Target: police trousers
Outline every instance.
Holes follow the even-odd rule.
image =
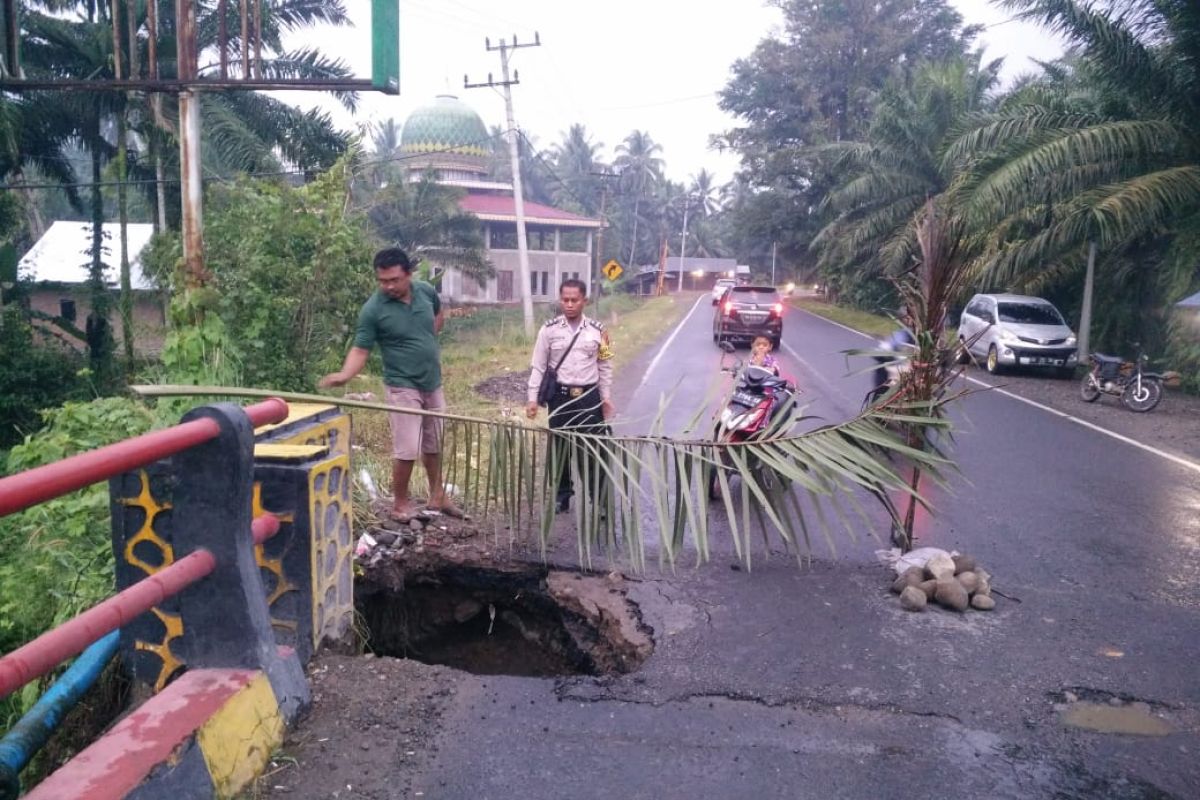
[[[584,433],[602,435],[610,432],[601,409],[601,397],[597,386],[567,386],[559,383],[557,394],[548,403],[550,430],[571,430]],[[559,468],[557,495],[558,501],[565,501],[573,495],[573,474],[577,474],[591,486],[584,488],[594,500],[602,496],[590,487],[605,487],[609,478],[596,461],[596,450],[601,446],[595,442],[581,443],[551,435],[550,469]]]

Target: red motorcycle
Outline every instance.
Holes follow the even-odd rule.
[[[725,366],[723,355],[721,371],[735,376],[735,387],[718,418],[713,437],[714,442],[738,443],[767,435],[778,434],[795,404],[795,400],[801,392],[794,384],[767,368],[751,364],[744,366],[739,359],[731,366]],[[746,465],[757,484],[765,490],[785,480],[778,472],[756,458],[749,449],[744,449]],[[708,479],[709,499],[720,499],[720,481],[717,467],[712,467]],[[724,471],[732,474],[735,470],[734,461],[727,448],[715,448]],[[733,352],[733,346],[725,342],[721,348],[727,353]]]

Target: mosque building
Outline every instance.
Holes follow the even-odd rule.
[[[450,266],[441,280],[441,294],[447,300],[472,303],[513,303],[521,301],[515,203],[512,183],[497,182],[488,178],[493,143],[481,118],[470,106],[451,95],[439,95],[432,102],[413,111],[404,123],[399,147],[410,180],[418,180],[431,170],[439,184],[457,187],[465,192],[459,206],[482,220],[487,257],[496,273],[484,286]],[[532,295],[535,301],[552,301],[562,280],[573,277],[585,280],[591,293],[594,235],[602,222],[528,200],[524,204]]]

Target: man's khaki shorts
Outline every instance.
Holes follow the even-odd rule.
[[[389,418],[393,441],[393,459],[415,462],[419,454],[435,454],[440,452],[442,429],[442,419],[414,414],[390,413]],[[411,388],[390,386],[385,389],[388,404],[396,407],[429,410],[440,410],[445,408],[444,394],[440,387],[430,393]]]

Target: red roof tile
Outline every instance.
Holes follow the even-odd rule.
[[[482,194],[469,194],[460,200],[460,207],[464,210],[486,219],[515,219],[516,214],[514,198],[510,196]],[[530,201],[525,201],[524,210],[527,220],[538,222],[559,223],[569,227],[599,227],[599,221],[562,210]]]

